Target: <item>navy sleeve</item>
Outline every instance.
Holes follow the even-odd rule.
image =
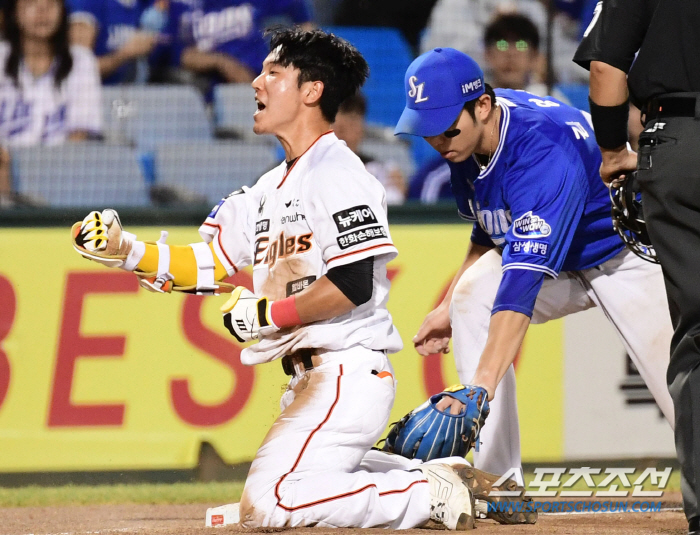
[[[478,222],[475,222],[473,228],[471,236],[471,242],[481,246],[490,247],[494,247],[495,245],[488,234],[482,229]]]
[[[537,296],[544,280],[544,274],[540,272],[525,270],[509,270],[504,273],[502,280],[497,293],[492,313],[508,310],[519,312],[531,318],[534,309]]]

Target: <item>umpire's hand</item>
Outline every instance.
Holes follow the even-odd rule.
[[[637,165],[637,153],[624,146],[617,149],[611,150],[601,148],[602,158],[602,163],[600,169],[600,175],[605,184],[608,185],[614,180],[636,169]]]

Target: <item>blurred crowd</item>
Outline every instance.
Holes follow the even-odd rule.
[[[595,0],[559,0],[551,4],[543,0],[299,0],[4,0],[2,4],[2,41],[0,45],[0,185],[0,207],[38,204],[43,201],[14,191],[11,150],[17,148],[104,139],[102,87],[124,84],[188,84],[199,89],[205,102],[210,103],[216,84],[250,83],[258,73],[268,49],[263,31],[276,25],[382,27],[398,28],[414,56],[437,46],[453,47],[468,53],[485,67],[488,82],[495,87],[522,89],[541,95],[549,94],[566,102],[567,98],[552,83],[585,83],[588,74],[571,61],[574,50],[594,14]],[[441,159],[425,158],[413,176],[406,176],[405,166],[364,155],[359,147],[365,136],[379,130],[366,124],[367,100],[360,94],[343,105],[335,126],[337,134],[361,157],[370,171],[385,185],[389,204],[400,204],[412,198],[429,204],[450,196],[449,173]],[[551,68],[549,72],[545,53],[548,35],[552,42]]]

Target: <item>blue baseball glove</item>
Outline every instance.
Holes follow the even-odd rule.
[[[393,425],[388,434],[382,449],[409,458],[418,458],[424,461],[453,456],[464,457],[474,445],[478,451],[479,432],[489,412],[488,395],[486,390],[478,386],[464,385],[455,385],[434,396]],[[462,402],[466,407],[461,414],[455,415],[438,410],[436,404],[445,396],[450,396]]]

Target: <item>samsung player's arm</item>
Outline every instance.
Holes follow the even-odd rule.
[[[556,144],[543,139],[533,138],[522,142],[517,162],[511,166],[503,184],[512,218],[512,223],[506,234],[502,258],[503,274],[495,300],[486,344],[473,379],[470,383],[486,388],[492,398],[498,384],[515,358],[527,330],[545,275],[556,279],[563,267],[580,221],[588,193],[588,179],[585,169],[573,155],[575,149],[567,143]]]
[[[522,313],[508,310],[495,313],[491,318],[487,342],[471,384],[477,385],[486,389],[489,394],[489,400],[493,399],[496,388],[505,374],[509,366],[513,363],[527,331],[530,321],[530,317]]]

